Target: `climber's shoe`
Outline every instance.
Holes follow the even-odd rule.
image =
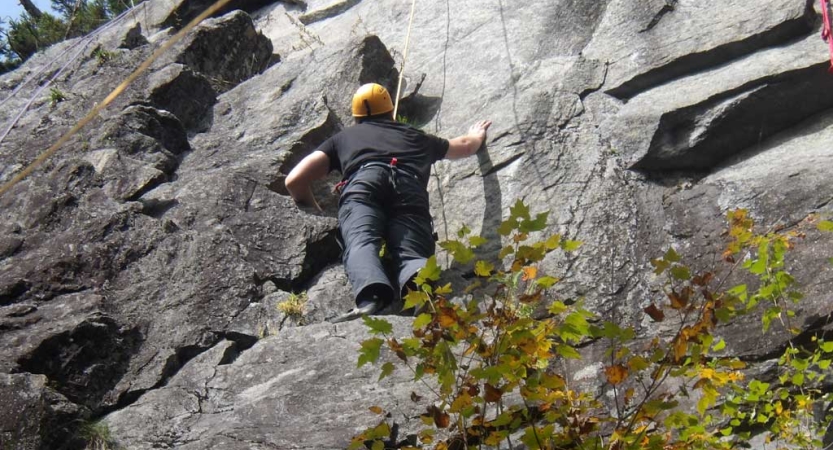
[[[383,302],[374,296],[374,298],[360,302],[358,306],[344,314],[326,320],[331,323],[338,323],[350,321],[357,319],[365,315],[372,315],[382,310],[384,306]]]

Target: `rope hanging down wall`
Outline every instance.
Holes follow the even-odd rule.
[[[47,150],[42,153],[31,163],[11,180],[0,187],[0,196],[2,196],[18,183],[28,176],[44,162],[52,156],[73,136],[91,121],[114,100],[125,91],[127,87],[149,68],[152,63],[179,41],[192,29],[201,22],[215,13],[232,0],[218,0],[190,22],[149,57],[104,99],[91,109],[89,113]]]
[[[412,0],[412,2],[409,21],[404,48],[402,66],[401,64],[396,94],[396,98],[393,117],[396,121],[397,116],[403,78],[405,65],[407,58],[411,31],[414,17],[416,0]]]
[[[19,112],[8,124],[2,134],[0,134],[0,145],[34,102],[40,97],[41,93],[49,87],[51,83],[60,77],[81,55],[95,39],[100,34],[117,24],[132,11],[130,10],[124,12],[103,26],[97,29],[80,40],[77,45],[69,46],[51,61],[45,64],[32,74],[23,82],[18,85],[7,97],[0,101],[0,107],[19,93],[24,87],[33,82],[44,73],[49,71],[61,58],[72,50],[76,49],[68,61],[44,83],[38,87],[31,96],[29,100]]]

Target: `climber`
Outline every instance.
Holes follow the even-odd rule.
[[[320,210],[311,189],[311,181],[325,177],[331,170],[340,170],[344,180],[336,186],[341,191],[338,213],[339,228],[344,247],[343,260],[357,305],[352,311],[329,321],[335,323],[350,320],[379,312],[405,293],[408,284],[435,250],[434,232],[429,207],[427,188],[432,163],[441,159],[459,159],[475,154],[485,142],[487,130],[492,123],[487,120],[479,121],[470,127],[467,134],[448,140],[431,135],[394,120],[392,100],[387,90],[379,84],[372,83],[361,86],[352,98],[352,114],[358,124],[345,129],[328,139],[294,167],[285,180],[287,189],[299,207]],[[388,276],[380,256],[383,241],[393,263],[393,281]]]

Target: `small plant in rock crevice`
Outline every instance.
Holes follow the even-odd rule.
[[[760,315],[763,334],[776,323],[797,337],[800,332],[791,322],[802,296],[785,267],[785,256],[802,234],[799,230],[757,233],[746,211],[733,211],[728,214],[730,240],[722,257],[726,269],[697,271],[683,264],[681,256],[672,248],[651,262],[661,285],[662,300],[654,300],[643,311],[656,323],[662,322],[671,331],[650,339],[638,339],[634,328],[598,318],[580,302],[556,297],[558,278],[539,273],[539,265],[551,251],[574,252],[581,243],[553,235],[532,243],[530,237],[546,229],[547,213],[532,216],[523,201],[518,201],[497,230],[510,244],[501,249],[498,262],[476,260],[474,249],[487,241],[464,227],[457,238],[440,244],[461,264],[473,264],[477,279],[462,297],[453,298],[450,285],[437,286],[442,272],[433,257],[417,277],[418,290],[408,293],[404,306],[424,311],[415,318],[411,337],[394,337],[392,325],[382,318],[363,318],[373,337],[362,342],[357,365],[379,362],[385,347],[396,359],[382,363],[380,381],[401,366],[432,395],[411,399],[424,407],[421,430],[412,438],[397,443],[391,416],[375,405],[370,411],[383,416],[379,423],[356,436],[348,448],[382,450],[387,448],[453,450],[490,448],[569,449],[608,450],[731,449],[743,447],[753,434],[761,434],[777,448],[821,448],[819,423],[813,409],[833,402],[833,394],[823,388],[833,357],[833,342],[820,333],[791,340],[778,361],[773,380],[747,380],[747,363],[725,354],[726,342],[718,336],[718,327],[750,313]],[[563,361],[580,359],[586,345],[604,346],[602,396],[597,387],[583,388],[570,380]],[[741,272],[756,283],[724,286]],[[487,297],[470,295],[474,287],[489,288]],[[820,231],[833,231],[833,222],[818,221]]]
[[[92,56],[95,58],[99,65],[101,65],[107,62],[112,60],[117,55],[115,52],[107,50],[100,46],[92,51]]]
[[[86,442],[85,450],[115,450],[119,448],[113,439],[107,424],[101,421],[84,422],[80,427],[77,435]]]
[[[308,301],[308,296],[306,292],[302,292],[300,293],[291,293],[286,300],[278,302],[276,306],[279,311],[288,317],[303,323],[303,319],[306,312],[306,305]]]
[[[54,88],[50,88],[49,95],[49,101],[51,106],[55,106],[56,104],[66,100],[67,98],[66,94],[57,88],[53,87]]]

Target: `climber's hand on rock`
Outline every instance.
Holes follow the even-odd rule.
[[[488,129],[492,123],[490,120],[480,120],[474,124],[469,128],[468,133],[473,137],[481,139],[481,141],[485,142]]]

